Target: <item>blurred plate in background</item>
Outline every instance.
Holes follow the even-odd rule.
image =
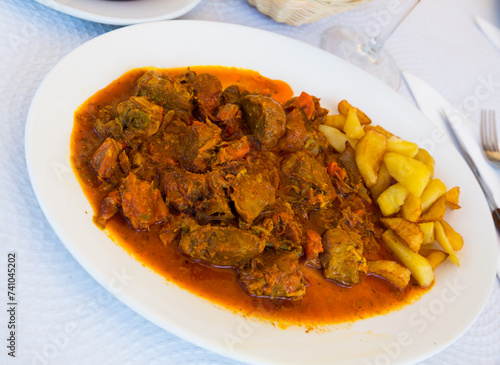
[[[201,0],[99,0],[34,0],[39,3],[66,14],[74,16],[83,19],[106,24],[119,25],[127,25],[159,20],[173,19],[182,16],[199,4]]]

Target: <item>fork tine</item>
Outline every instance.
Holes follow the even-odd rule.
[[[486,157],[488,161],[497,166],[500,167],[500,153],[498,141],[497,129],[496,122],[495,111],[491,110],[482,110],[481,113],[480,128],[480,132],[481,144],[484,156]]]
[[[490,111],[490,125],[491,133],[490,135],[492,139],[492,150],[498,151],[499,150],[498,143],[497,131],[496,122],[495,111]]]
[[[496,134],[496,126],[495,115],[494,111],[490,110],[481,110],[481,142],[483,149],[487,152],[495,151],[498,150],[498,142]]]
[[[487,143],[487,134],[486,130],[487,128],[486,124],[487,112],[486,110],[481,110],[481,118],[480,122],[481,122],[480,130],[481,144],[484,150],[489,150]]]

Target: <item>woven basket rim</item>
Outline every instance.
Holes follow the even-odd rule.
[[[258,9],[258,11],[270,17],[278,22],[296,26],[313,22],[325,17],[341,12],[345,11],[363,4],[372,0],[247,0],[250,4]]]

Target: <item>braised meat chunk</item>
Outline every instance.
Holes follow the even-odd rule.
[[[152,183],[138,179],[135,174],[130,173],[120,187],[121,205],[124,215],[128,220],[132,227],[136,229],[147,229],[151,226],[164,220],[168,212],[167,207],[161,195],[160,190],[154,187]]]
[[[304,228],[299,219],[293,210],[288,208],[287,204],[282,202],[277,202],[271,209],[272,215],[263,221],[263,225],[272,233],[267,237],[268,245],[280,250],[294,251],[298,252],[302,250],[305,242]]]
[[[100,179],[106,179],[111,177],[114,173],[118,166],[118,158],[122,150],[121,144],[111,138],[107,138],[101,145],[94,153],[90,161],[90,166],[95,170],[97,174]]]
[[[312,127],[305,113],[300,108],[294,108],[289,112],[287,113],[286,132],[279,142],[279,148],[284,151],[291,152],[302,150],[308,151],[311,155],[315,156],[326,150],[328,146],[328,143],[322,133]]]
[[[345,286],[351,286],[360,282],[360,272],[366,272],[367,268],[366,260],[363,256],[363,243],[359,235],[353,232],[347,231],[341,228],[333,228],[328,230],[323,234],[322,241],[323,251],[320,255],[320,259],[323,269],[323,273],[325,277]]]
[[[151,101],[159,105],[168,110],[185,111],[191,113],[194,108],[193,94],[190,88],[187,84],[182,83],[177,79],[172,77],[160,75],[157,71],[152,70],[146,72],[138,79],[135,92],[136,96],[145,96]]]
[[[229,103],[220,106],[216,118],[218,123],[224,131],[223,135],[225,140],[230,140],[240,138],[251,133],[243,121],[243,117],[241,109],[235,104]]]
[[[259,297],[282,298],[297,300],[302,299],[306,291],[306,281],[299,267],[299,261],[296,253],[292,252],[268,250],[252,260],[250,264],[239,270],[240,281],[250,295]]]
[[[162,107],[150,102],[145,97],[136,97],[132,96],[130,99],[117,105],[118,120],[122,123],[123,127],[127,128],[127,132],[134,134],[143,134],[146,136],[151,136],[157,132],[163,117],[163,109]]]
[[[210,122],[204,123],[195,121],[180,138],[180,145],[182,161],[185,163],[186,168],[194,172],[205,172],[209,167],[210,163],[215,157],[215,150],[219,143],[222,141],[220,128]]]
[[[212,193],[207,198],[203,199],[197,207],[196,218],[200,223],[204,223],[222,221],[232,221],[235,217],[232,210],[230,206],[230,200],[224,195]]]
[[[229,162],[236,160],[241,159],[246,156],[249,152],[251,147],[249,142],[247,136],[245,136],[238,140],[235,140],[221,144],[215,160],[213,165],[223,165]]]
[[[94,222],[101,228],[105,226],[108,220],[112,218],[119,211],[119,207],[121,203],[121,199],[120,194],[118,190],[114,190],[107,195],[101,202],[97,215],[94,218]]]
[[[205,175],[195,174],[175,166],[171,166],[161,174],[161,191],[165,196],[167,201],[176,209],[182,212],[188,212],[208,193]]]
[[[217,266],[222,266],[237,267],[247,261],[257,256],[264,250],[265,242],[258,237],[248,232],[232,227],[223,227],[207,225],[182,234],[179,244],[179,249],[185,254],[195,259]]]
[[[270,149],[276,146],[279,140],[285,132],[286,116],[284,111],[280,104],[270,97],[257,95],[248,95],[241,98],[241,105],[244,111],[246,124],[252,132],[260,145],[264,149]]]
[[[222,93],[222,103],[225,104],[237,104],[241,94],[238,86],[234,84],[232,84],[225,88]]]
[[[284,175],[288,178],[290,190],[302,201],[311,190],[316,198],[308,202],[312,206],[319,204],[325,204],[331,201],[336,196],[333,187],[332,182],[324,167],[319,161],[303,151],[299,151],[288,155],[283,160],[281,164],[281,169]]]
[[[312,131],[310,129],[307,124],[308,122],[307,118],[303,111],[295,108],[287,114],[286,131],[283,137],[280,141],[280,149],[285,151],[294,152],[300,150],[304,145],[308,139]]]
[[[254,219],[259,215],[266,206],[274,204],[275,200],[275,189],[264,175],[260,174],[252,174],[245,170],[238,174],[232,186],[233,190],[231,197],[235,205],[236,210],[243,221],[248,224],[251,224]]]
[[[196,101],[198,105],[198,112],[203,120],[207,119],[214,120],[221,100],[222,92],[222,85],[219,79],[215,76],[206,73],[202,73],[197,76],[193,83],[193,88]]]
[[[358,194],[362,198],[367,202],[371,202],[370,194],[364,183],[355,159],[355,151],[353,147],[348,143],[345,149],[338,157],[339,164],[344,168],[348,177],[346,183],[342,184],[340,190],[348,191],[350,189]]]

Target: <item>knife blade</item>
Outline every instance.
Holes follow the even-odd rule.
[[[479,173],[486,182],[496,206],[500,206],[500,172],[495,170],[485,159],[480,147],[478,127],[466,116],[453,106],[442,96],[424,81],[407,71],[403,71],[402,75],[407,85],[419,108],[428,119],[432,121],[437,129],[444,134],[448,140],[451,140],[448,132],[449,128],[443,117],[443,110],[450,121],[450,124],[458,140],[464,147],[471,159],[474,163]]]
[[[500,29],[496,27],[481,17],[477,15],[476,14],[475,19],[476,23],[480,29],[491,43],[494,44],[500,51]]]

